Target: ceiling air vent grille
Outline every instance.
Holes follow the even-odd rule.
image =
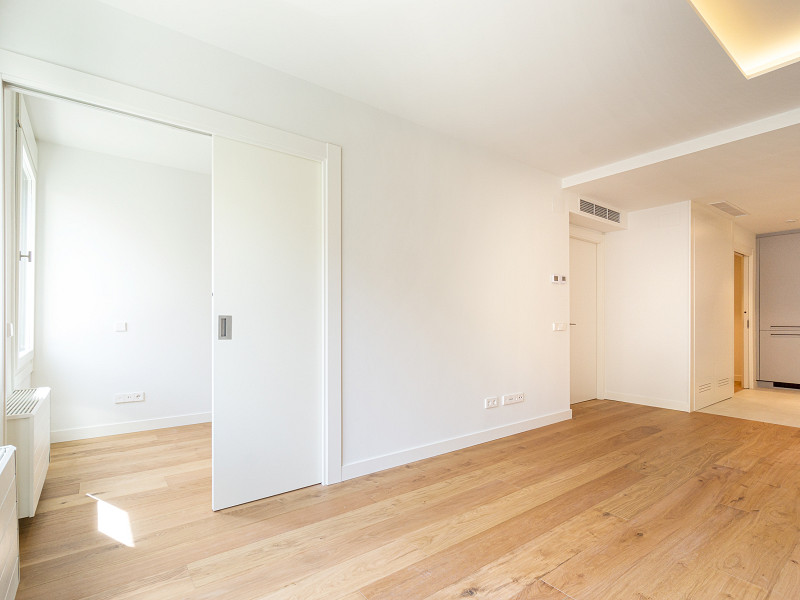
[[[617,223],[620,223],[620,213],[614,210],[588,201],[580,198],[580,206],[579,204],[580,211],[597,217],[599,218]]]
[[[714,207],[726,213],[735,217],[743,216],[748,214],[747,212],[727,202],[722,201],[720,202],[711,203],[710,206]]]

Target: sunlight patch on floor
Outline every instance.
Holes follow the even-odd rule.
[[[97,526],[99,532],[129,547],[135,546],[128,512],[90,494],[86,495],[97,501]]]

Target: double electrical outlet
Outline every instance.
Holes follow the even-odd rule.
[[[501,398],[495,397],[485,398],[484,405],[486,409],[495,408],[499,407],[502,401],[502,405],[506,405],[524,402],[524,393],[518,393],[514,394],[503,395]]]
[[[143,402],[145,399],[145,392],[133,392],[131,393],[122,393],[114,395],[114,402],[118,404],[134,402]]]

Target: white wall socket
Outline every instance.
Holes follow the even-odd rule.
[[[143,402],[145,399],[145,392],[134,392],[132,393],[123,393],[114,395],[114,402],[118,404],[122,403],[139,402]]]
[[[502,396],[502,401],[503,405],[507,405],[512,404],[524,402],[524,393],[517,393],[515,394],[510,394]]]
[[[499,406],[499,399],[496,397],[489,397],[491,398],[486,398],[484,402],[485,403],[485,407],[486,409],[495,408]]]

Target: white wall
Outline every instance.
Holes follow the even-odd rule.
[[[609,233],[605,237],[606,273],[606,398],[688,411],[690,407],[691,343],[691,203],[684,202],[671,205],[629,213],[629,230]]]
[[[343,457],[348,477],[570,416],[568,335],[552,332],[552,321],[568,321],[568,288],[549,284],[549,274],[568,271],[568,219],[562,205],[553,210],[553,199],[559,196],[560,180],[507,158],[479,150],[398,118],[96,3],[70,0],[10,0],[0,5],[0,43],[4,48],[343,146]],[[487,411],[483,407],[484,396],[525,392],[525,403]]]
[[[37,242],[36,342],[33,384],[52,387],[52,427],[56,441],[209,420],[210,384],[211,176],[45,143],[40,143]],[[144,403],[114,404],[114,393],[145,391]],[[117,321],[127,321],[128,332],[119,333],[113,330]]]
[[[735,223],[733,224],[733,239],[734,251],[738,252],[745,255],[750,255],[755,252],[756,244],[756,235],[752,232],[743,228]]]

